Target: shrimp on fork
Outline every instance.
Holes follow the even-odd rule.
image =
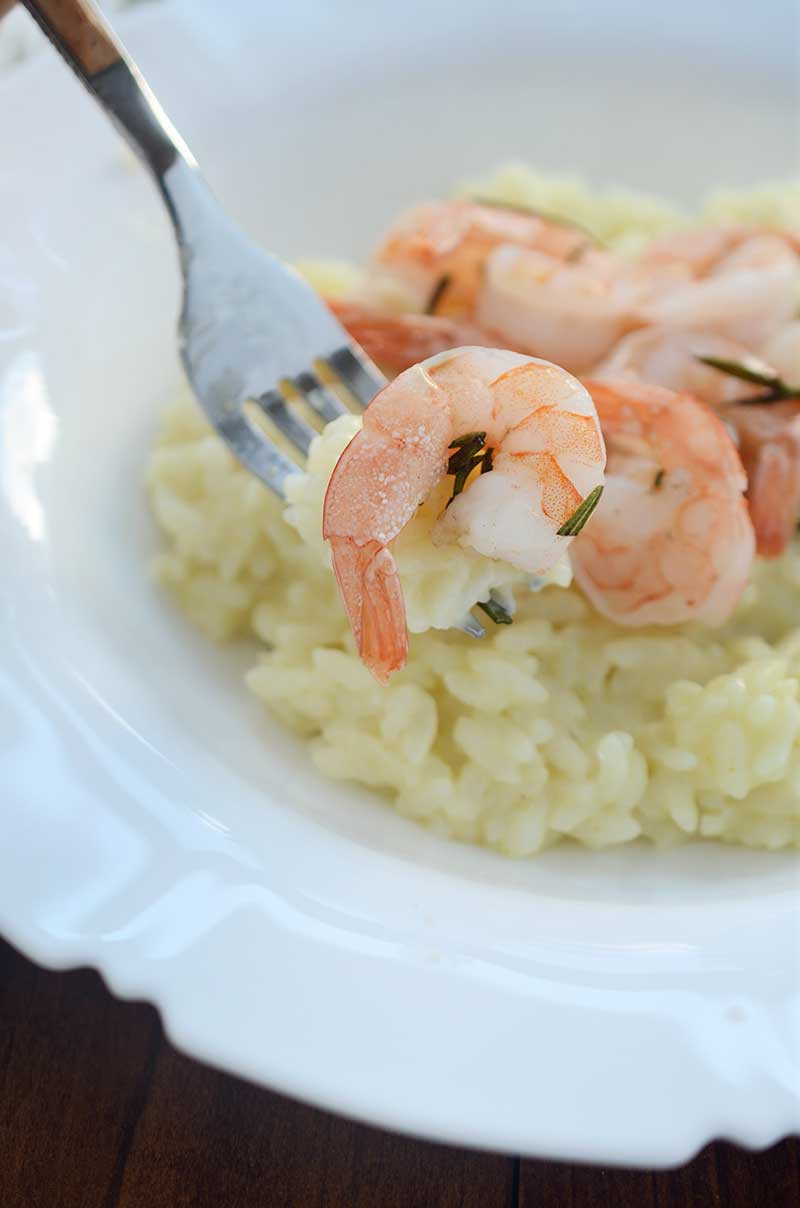
[[[637,382],[588,380],[585,384],[592,396],[609,449],[603,505],[573,543],[570,558],[577,583],[600,613],[621,625],[671,625],[693,620],[717,625],[729,617],[747,581],[755,550],[755,535],[745,499],[746,477],[734,441],[719,417],[692,396]]]
[[[591,396],[577,380],[558,366],[508,351],[469,347],[442,353],[402,373],[376,396],[364,414],[363,426],[340,456],[329,482],[323,509],[323,535],[329,542],[340,591],[361,658],[381,683],[406,663],[408,643],[404,600],[390,544],[445,475],[454,442],[480,434],[491,457],[487,471],[469,479],[433,526],[433,543],[458,543],[537,575],[546,572],[566,550],[572,537],[558,533],[588,497],[599,498],[606,453]]]

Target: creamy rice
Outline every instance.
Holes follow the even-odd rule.
[[[425,535],[437,502],[425,506],[396,545],[412,635],[408,665],[385,687],[378,686],[356,656],[319,529],[322,499],[330,469],[358,422],[347,416],[329,427],[313,449],[307,477],[296,481],[287,510],[237,464],[191,402],[183,399],[168,410],[149,468],[149,496],[166,544],[153,569],[193,622],[215,640],[254,635],[264,647],[246,683],[284,723],[308,738],[313,761],[329,776],[361,782],[380,791],[397,810],[447,835],[525,857],[566,836],[598,848],[643,836],[663,845],[702,836],[773,849],[800,843],[800,628],[796,627],[800,586],[800,546],[773,562],[758,561],[734,618],[719,631],[690,627],[626,631],[598,617],[570,582],[567,567],[555,568],[551,584],[531,593],[522,574],[462,548],[432,549]],[[595,196],[573,179],[547,178],[514,166],[469,186],[472,192],[559,213],[578,221],[623,250],[688,219],[663,203],[618,192]],[[709,199],[706,215],[800,224],[800,189],[782,187]],[[518,608],[512,626],[488,626],[481,642],[444,628],[492,588],[515,594]],[[328,292],[358,289],[354,268],[328,263],[302,266]]]

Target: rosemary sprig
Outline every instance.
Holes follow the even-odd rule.
[[[581,233],[592,243],[599,243],[598,237],[581,224],[574,220],[541,208],[526,205],[519,203],[510,203],[480,195],[471,195],[469,200],[479,205],[489,208],[503,209],[515,213],[537,217],[556,225],[574,229]]]
[[[462,492],[469,476],[477,466],[481,465],[481,474],[492,470],[492,451],[485,448],[486,431],[483,432],[471,432],[454,439],[448,447],[454,450],[447,463],[447,474],[454,476],[453,493],[446,506],[450,505],[458,494]]]
[[[460,449],[471,445],[478,437],[485,441],[485,431],[481,432],[473,431],[453,439],[448,448]]]
[[[557,531],[557,536],[575,536],[581,531],[595,509],[603,492],[602,483],[592,490],[584,499],[572,515],[562,525]]]
[[[425,315],[434,315],[438,306],[441,301],[443,296],[451,284],[452,278],[451,274],[444,274],[439,278],[434,287],[424,311]]]
[[[778,373],[770,369],[755,369],[742,362],[710,356],[697,356],[697,360],[712,368],[748,383],[766,388],[766,394],[746,396],[734,401],[746,404],[762,404],[800,398],[800,385],[792,386],[785,382]]]
[[[653,489],[656,490],[660,488],[663,482],[665,475],[665,470],[661,467],[657,472],[654,479],[653,485]]]
[[[708,366],[730,375],[740,380],[753,384],[764,386],[772,386],[779,380],[779,376],[775,371],[768,369],[755,369],[743,362],[729,359],[698,355],[696,359]]]
[[[494,623],[506,625],[511,624],[513,619],[510,613],[496,600],[491,598],[483,602],[478,602],[477,605]]]

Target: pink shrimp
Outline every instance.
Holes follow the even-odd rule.
[[[327,299],[327,304],[342,324],[373,360],[391,373],[398,373],[438,353],[460,346],[492,346],[497,342],[468,320],[446,316],[408,313],[390,315],[360,303],[336,299]]]
[[[491,471],[470,479],[433,526],[433,542],[458,542],[492,558],[502,559],[529,572],[542,574],[564,553],[572,537],[558,534],[586,497],[602,488],[605,453],[597,416],[589,394],[575,378],[557,366],[511,352],[474,347],[452,350],[407,370],[381,391],[365,412],[363,426],[338,459],[328,486],[323,509],[323,535],[330,543],[335,574],[361,658],[381,683],[406,662],[408,643],[404,603],[395,561],[388,547],[446,472],[451,442],[468,434],[482,433],[492,454]]]
[[[589,245],[588,237],[576,228],[533,213],[463,200],[435,202],[419,205],[402,216],[386,236],[373,258],[373,270],[378,277],[391,280],[406,292],[411,310],[424,311],[438,283],[447,277],[447,288],[443,291],[437,313],[473,316],[487,258],[494,249],[505,244],[538,249],[559,260],[570,258]]]
[[[652,327],[626,335],[610,356],[592,372],[599,378],[639,380],[689,393],[718,409],[718,413],[736,433],[739,451],[747,477],[747,493],[751,519],[755,530],[757,553],[768,558],[782,554],[795,534],[800,513],[800,399],[761,405],[756,400],[768,393],[768,388],[742,382],[739,378],[700,363],[698,356],[711,356],[741,364],[748,369],[766,374],[777,373],[789,384],[800,384],[800,322],[795,321],[779,329],[762,349],[762,357],[753,357],[746,348],[713,334]],[[753,403],[739,403],[743,396],[749,396]]]
[[[748,479],[748,500],[759,555],[772,558],[783,553],[795,534],[800,514],[800,399],[762,405],[744,403],[723,408],[720,413],[737,432],[740,453]]]
[[[761,228],[738,226],[709,228],[679,233],[656,241],[640,255],[636,269],[643,277],[652,274],[651,296],[639,307],[639,318],[646,324],[659,324],[712,332],[755,348],[793,314],[799,263],[795,236],[790,233],[781,233]]]
[[[678,392],[688,392],[712,406],[732,402],[741,397],[743,390],[741,381],[703,363],[699,358],[710,357],[742,363],[749,368],[769,371],[769,365],[753,356],[745,346],[712,333],[685,330],[662,326],[640,328],[623,337],[608,356],[590,371],[593,378],[615,380],[620,378],[642,381]],[[759,389],[754,386],[750,392],[757,395]]]
[[[746,477],[735,446],[724,424],[710,409],[688,395],[631,382],[590,380],[586,384],[594,400],[608,447],[606,487],[601,504],[569,550],[576,581],[600,613],[622,625],[676,624],[693,619],[716,625],[729,617],[746,583],[755,550],[754,534],[744,495]]]
[[[800,232],[762,224],[729,223],[703,226],[686,230],[672,232],[652,240],[639,255],[638,264],[649,269],[673,271],[696,278],[707,275],[730,253],[753,238],[764,236],[777,238],[796,254],[800,254]]]
[[[615,343],[628,331],[642,322],[635,316],[645,285],[626,272],[620,262],[608,253],[592,249],[576,263],[565,262],[543,252],[507,244],[494,250],[487,260],[476,312],[477,323],[511,347],[555,361],[574,372],[583,372],[608,353]]]

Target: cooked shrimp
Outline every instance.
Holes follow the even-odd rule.
[[[409,309],[423,311],[438,283],[446,276],[449,280],[437,309],[438,313],[473,316],[476,305],[485,263],[491,251],[504,244],[539,249],[558,259],[573,257],[589,245],[588,237],[576,228],[535,214],[461,200],[422,204],[404,214],[386,236],[373,258],[373,271],[379,281],[389,279],[404,290]]]
[[[641,329],[623,338],[609,357],[592,371],[597,378],[640,380],[678,391],[687,391],[703,401],[720,409],[719,413],[736,433],[741,458],[747,475],[749,509],[756,536],[757,553],[770,558],[782,554],[795,534],[800,513],[800,401],[789,400],[776,404],[737,404],[744,395],[757,400],[768,388],[745,384],[738,378],[702,364],[697,357],[710,356],[739,363],[752,370],[776,373],[788,384],[800,383],[800,322],[795,321],[781,327],[762,348],[760,358],[753,357],[746,348],[716,335],[658,327]]]
[[[775,329],[788,320],[795,309],[799,262],[793,237],[756,228],[734,227],[685,232],[657,241],[640,256],[635,271],[653,274],[651,297],[640,307],[639,315],[646,324],[659,324],[712,332],[754,348],[765,341]],[[669,269],[675,273],[675,281],[669,281]]]
[[[327,304],[342,324],[373,360],[391,372],[398,373],[438,353],[460,346],[493,346],[497,342],[467,320],[445,316],[409,313],[390,315],[356,302],[328,299]]]
[[[775,557],[784,552],[795,534],[800,514],[800,401],[788,400],[780,403],[766,404],[740,404],[722,409],[721,413],[737,432],[740,454],[747,474],[749,510],[755,532],[758,553],[766,557]]]
[[[767,371],[771,366],[753,357],[747,347],[712,333],[689,331],[661,326],[654,326],[633,331],[621,339],[606,359],[592,369],[591,376],[596,378],[638,380],[679,392],[687,392],[711,405],[733,402],[741,397],[744,391],[740,380],[702,363],[699,357],[714,357],[742,363],[752,368]],[[751,387],[751,393],[758,394],[758,387]]]
[[[746,236],[752,233],[752,229],[736,225],[711,225],[685,230],[676,231],[657,237],[645,246],[637,258],[638,265],[650,271],[674,271],[677,277],[686,280],[706,275],[734,247],[741,243]]]
[[[592,380],[586,383],[595,403],[608,448],[606,487],[601,504],[569,550],[576,580],[600,613],[623,625],[676,624],[693,619],[716,625],[729,617],[745,585],[754,554],[754,534],[743,493],[747,482],[734,442],[720,419],[707,407],[690,396],[638,383]]]
[[[510,352],[480,348],[462,348],[436,356],[402,373],[378,394],[364,414],[363,427],[342,453],[330,479],[323,509],[323,536],[330,542],[334,569],[361,658],[382,683],[406,662],[408,644],[404,601],[393,556],[388,547],[445,474],[452,441],[480,431],[492,453],[491,471],[470,479],[433,527],[434,542],[458,542],[492,558],[504,560],[533,574],[541,574],[558,560],[572,539],[557,532],[589,494],[602,485],[605,453],[597,416],[589,394],[577,380],[557,366]]]
[[[731,223],[718,225],[710,225],[670,233],[656,238],[645,247],[638,257],[638,263],[650,269],[674,270],[696,277],[706,276],[731,252],[753,238],[765,235],[779,239],[794,253],[800,254],[800,232],[757,224]]]
[[[634,315],[643,289],[638,282],[632,282],[615,259],[606,253],[595,251],[575,263],[566,263],[539,251],[503,245],[488,257],[476,314],[477,323],[511,347],[552,360],[575,372],[583,372],[608,353],[622,335],[640,322]]]

